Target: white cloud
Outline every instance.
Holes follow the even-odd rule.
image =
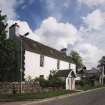
[[[98,30],[101,29],[105,22],[105,12],[103,12],[99,9],[97,9],[87,15],[86,17],[83,17],[83,20],[85,24],[88,28],[90,31],[90,29],[94,29]]]
[[[78,49],[80,53],[81,53],[86,64],[86,65],[91,67],[92,66],[96,66],[99,60],[104,54],[105,50],[105,45],[104,47],[105,41],[105,20],[104,22],[105,16],[105,12],[100,10],[101,9],[97,9],[95,10],[87,15],[87,16],[83,18],[84,25],[80,27],[79,35],[81,35],[82,39],[83,37],[82,43],[79,44],[77,49]]]
[[[16,12],[15,9],[17,5],[17,1],[15,0],[9,0],[11,1],[7,0],[0,0],[0,11],[1,9],[3,13],[7,15],[9,19],[15,19],[17,15],[16,16]]]
[[[90,68],[96,66],[97,66],[98,62],[104,53],[104,51],[95,46],[90,43],[83,42],[81,44],[80,42],[77,46],[76,45],[74,49],[75,49],[79,52],[83,59],[84,64],[88,67],[86,68]]]
[[[18,20],[14,21],[15,20],[9,20],[8,22],[9,26],[10,26],[15,23],[18,23],[19,27],[19,32],[22,36],[23,35],[28,32],[30,33],[28,34],[30,35],[26,36],[33,40],[40,41],[40,38],[38,37],[39,36],[34,33],[33,32],[26,21],[22,21]]]
[[[19,23],[18,24],[20,27],[19,31],[21,35],[23,35],[27,32],[29,32],[30,33],[28,37],[32,39],[33,40],[38,41],[42,43],[52,47],[60,50],[61,48],[66,47],[67,47],[68,44],[74,45],[73,44],[81,39],[78,34],[78,30],[71,24],[69,23],[65,23],[57,21],[54,17],[50,17],[46,19],[42,21],[42,22],[39,28],[37,29],[33,32],[26,21],[14,20],[16,21],[12,20],[8,20],[8,22],[9,26],[8,27],[10,26],[15,23]]]
[[[57,18],[57,19],[61,19],[63,16],[64,11],[69,8],[71,4],[71,0],[46,0],[47,8],[49,12],[49,15],[50,13],[52,17],[53,16]]]
[[[76,34],[78,33],[77,30],[73,25],[69,23],[65,23],[59,22],[53,17],[48,17],[50,18],[45,19],[41,24],[39,28],[36,30],[35,29],[35,34],[36,34],[41,37],[43,43],[44,43],[53,47],[61,49],[61,48],[66,47],[67,47],[68,42],[69,43],[72,44],[76,42],[78,39],[79,41],[79,36]]]
[[[84,27],[83,25],[80,29],[80,32],[81,38],[82,36],[85,41],[86,39],[86,42],[90,43],[100,48],[101,49],[105,49],[104,42],[105,44],[104,38],[105,40],[105,20],[104,22],[105,18],[105,12],[101,12],[103,11],[96,9],[98,10],[95,10],[91,13],[88,14],[87,17],[84,18]]]
[[[77,0],[80,2],[78,3],[84,4],[90,7],[103,6],[105,5],[105,0]]]

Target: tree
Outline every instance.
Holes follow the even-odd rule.
[[[99,63],[97,67],[102,71],[103,67],[104,69],[104,73],[105,71],[105,56],[101,56],[103,57],[99,60]]]
[[[105,77],[104,79],[105,71],[105,56],[101,56],[103,57],[99,60],[99,63],[97,67],[99,69],[101,76],[101,84],[103,85],[105,82]]]
[[[75,51],[71,51],[70,56],[70,58],[75,65],[76,63],[76,69],[77,73],[79,68],[80,70],[83,66],[83,63],[82,58],[79,54],[79,53]]]
[[[7,24],[6,20],[7,16],[6,15],[2,15],[0,10],[0,81],[19,81],[19,77],[20,79],[19,75],[20,73],[18,72],[20,72],[18,68],[18,64],[17,60],[18,62],[17,58],[18,60],[17,56],[18,58],[17,53],[18,55],[17,50],[17,46],[15,42],[15,41],[8,39],[7,38],[7,30],[6,32]]]
[[[99,60],[99,64],[101,65],[105,65],[105,56],[101,56],[103,57]]]
[[[4,40],[5,42],[6,36],[6,32],[7,34],[6,27],[7,29],[6,17],[8,16],[4,15],[2,17],[1,12],[0,10],[0,44],[3,44]]]

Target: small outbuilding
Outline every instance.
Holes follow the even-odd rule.
[[[56,74],[61,80],[65,81],[65,86],[66,90],[75,90],[75,81],[76,75],[72,69],[67,69],[65,70],[59,70]]]

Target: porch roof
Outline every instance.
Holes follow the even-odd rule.
[[[72,71],[72,69],[66,69],[64,70],[60,70],[55,74],[59,77],[68,77],[68,76],[70,73],[71,72],[73,72],[73,73],[70,74],[72,75],[70,76],[75,77],[75,73]]]

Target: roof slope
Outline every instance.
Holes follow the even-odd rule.
[[[36,41],[34,41],[28,38],[24,37],[21,36],[21,37],[23,41],[23,43],[25,50],[33,52],[44,55],[50,57],[61,60],[69,62],[71,62],[70,57],[69,57],[65,54],[64,54],[61,52],[57,50],[42,44]]]

